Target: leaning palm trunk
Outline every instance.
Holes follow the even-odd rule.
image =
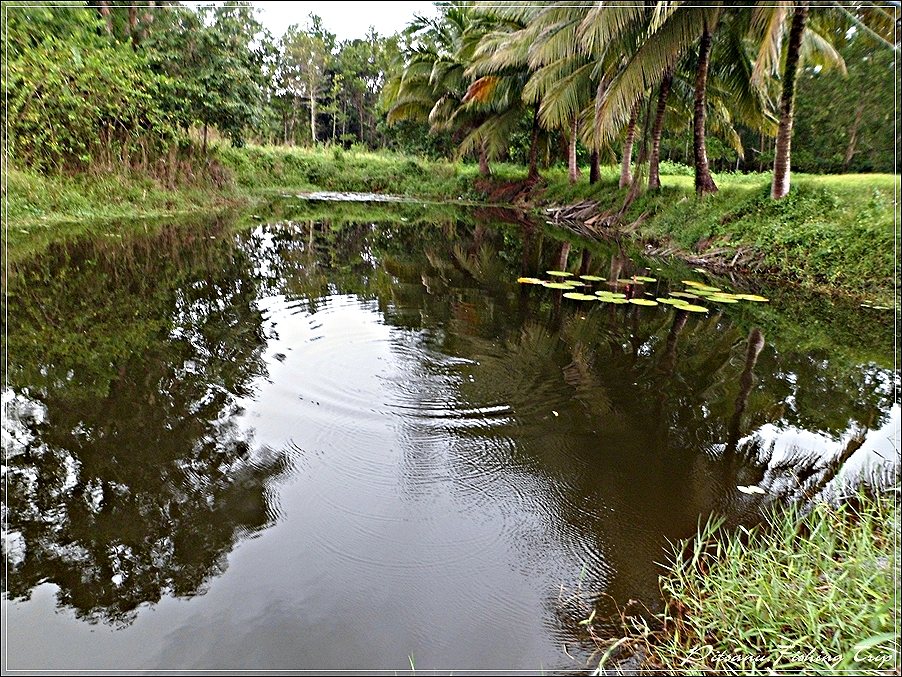
[[[577,144],[578,118],[574,117],[571,127],[571,131],[568,150],[568,171],[569,181],[572,185],[577,182],[580,176],[580,172],[577,161]]]
[[[595,149],[591,151],[590,160],[590,174],[589,181],[591,185],[599,181],[600,177],[600,166],[599,151]]]
[[[488,154],[485,142],[482,142],[479,147],[479,174],[484,177],[488,177],[491,173],[488,158]]]
[[[706,93],[707,81],[713,39],[706,20],[700,42],[695,91],[693,135],[693,142],[695,169],[695,186],[697,195],[701,196],[705,194],[717,192],[717,187],[711,175],[708,162],[705,140]]]
[[[672,83],[672,72],[669,68],[664,74],[660,87],[655,119],[652,130],[652,147],[649,162],[649,181],[648,186],[650,190],[657,189],[661,187],[659,174],[660,150],[664,119],[666,111],[666,104]]]
[[[539,177],[538,165],[539,135],[540,130],[539,111],[539,104],[537,103],[534,107],[528,163],[528,172],[527,181],[536,181]]]
[[[629,185],[632,181],[631,168],[632,154],[632,150],[635,134],[636,123],[641,102],[636,102],[632,110],[629,121],[627,126],[626,135],[623,146],[623,152],[621,166],[621,173],[618,187],[623,188]]]
[[[779,199],[788,194],[790,186],[790,174],[791,142],[793,122],[795,86],[802,40],[808,13],[808,3],[799,3],[794,11],[787,50],[780,106],[780,119],[775,152],[773,179],[771,193],[772,199]]]

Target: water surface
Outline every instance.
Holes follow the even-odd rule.
[[[892,318],[886,313],[707,276],[676,264],[639,260],[611,245],[583,243],[513,216],[477,211],[426,218],[404,210],[351,219],[285,205],[253,227],[236,230],[227,221],[163,225],[137,237],[97,236],[54,247],[12,269],[5,291],[9,357],[4,403],[5,668],[16,669],[223,669],[554,670],[579,669],[593,649],[579,622],[597,608],[599,623],[633,599],[655,610],[659,603],[657,578],[668,541],[689,536],[712,510],[735,522],[755,522],[763,505],[815,490],[835,476],[898,465],[898,382],[892,370]],[[771,304],[730,304],[696,316],[669,308],[572,302],[551,289],[517,284],[516,277],[561,267],[614,280],[641,273],[658,279],[635,293],[662,296],[688,278],[770,295]],[[737,491],[748,484],[763,487],[764,496]]]

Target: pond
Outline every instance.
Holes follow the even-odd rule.
[[[898,374],[893,370],[893,314],[708,274],[672,261],[646,260],[611,243],[588,243],[519,215],[486,209],[427,211],[416,205],[311,205],[292,199],[261,217],[153,225],[138,235],[102,233],[55,246],[12,266],[4,292],[8,355],[4,401],[4,634],[9,669],[164,669],[561,670],[582,668],[594,648],[580,622],[597,609],[597,624],[611,623],[619,606],[660,608],[658,578],[669,541],[689,537],[712,511],[734,524],[756,522],[764,506],[830,487],[854,473],[893,473],[899,464]],[[580,292],[608,291],[651,300],[701,284],[770,299],[732,303],[695,299],[706,311],[569,298],[566,290],[518,283],[519,276],[549,279],[548,269],[591,276]]]

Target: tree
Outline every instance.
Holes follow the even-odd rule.
[[[319,16],[311,13],[307,30],[301,30],[297,25],[289,27],[281,41],[282,60],[278,83],[296,100],[306,99],[309,112],[310,136],[312,144],[317,144],[317,104],[326,95],[329,85],[327,70],[330,65],[335,45],[335,35],[326,31]]]

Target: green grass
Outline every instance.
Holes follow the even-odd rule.
[[[730,261],[737,252],[748,255],[758,272],[775,274],[781,278],[818,291],[842,291],[882,305],[892,305],[898,270],[894,269],[894,254],[898,262],[899,250],[894,238],[894,189],[898,189],[898,177],[886,174],[823,176],[794,174],[792,192],[779,202],[769,199],[770,174],[727,174],[716,177],[720,192],[700,200],[694,196],[692,175],[662,175],[662,191],[640,195],[623,218],[627,224],[646,216],[632,231],[637,238],[656,247],[674,246],[688,253],[700,254],[721,249],[723,261]],[[617,188],[616,176],[611,169],[594,187],[583,183],[571,187],[564,172],[558,170],[547,173],[548,183],[541,200],[550,204],[570,204],[586,199],[598,200],[602,210],[618,209],[627,192]]]
[[[728,174],[715,176],[721,191],[700,201],[693,195],[691,168],[664,162],[661,191],[640,196],[625,215],[627,224],[646,216],[631,232],[639,241],[660,247],[677,247],[687,253],[721,250],[728,261],[734,252],[745,252],[761,274],[768,272],[811,289],[843,292],[882,305],[891,305],[896,282],[893,195],[898,179],[891,175],[794,176],[792,193],[781,201],[769,200],[769,174]],[[313,149],[251,146],[239,149],[224,145],[215,147],[207,167],[196,167],[178,189],[170,190],[149,176],[109,174],[45,177],[10,167],[4,203],[9,221],[3,236],[13,253],[38,249],[42,243],[80,230],[86,221],[157,217],[251,205],[278,194],[316,190],[388,193],[434,201],[461,202],[485,200],[485,194],[477,188],[478,172],[475,164],[426,160],[412,156],[330,148]],[[585,167],[580,181],[572,186],[563,167],[543,171],[544,183],[529,198],[534,205],[569,204],[588,199],[597,200],[603,210],[621,206],[626,191],[617,188],[618,168],[603,167],[600,182],[589,186]],[[492,179],[499,184],[520,180],[526,175],[523,167],[495,162]]]
[[[642,622],[616,644],[642,648],[646,667],[678,674],[770,674],[781,671],[803,670],[807,674],[834,674],[838,670],[856,670],[855,674],[898,670],[899,570],[898,534],[900,526],[898,489],[871,497],[861,496],[838,507],[820,502],[804,517],[797,506],[770,513],[764,526],[737,530],[723,537],[710,523],[691,542],[680,545],[675,562],[661,581],[668,610],[658,617],[660,628],[652,631]]]

